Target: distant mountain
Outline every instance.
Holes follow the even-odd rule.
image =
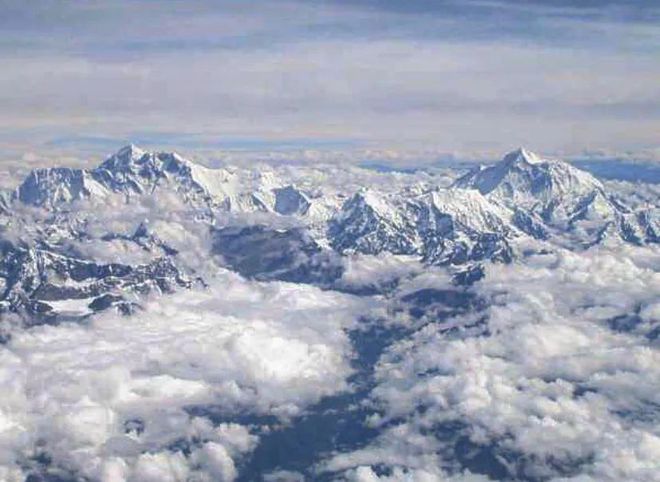
[[[192,283],[169,257],[158,258],[146,265],[131,266],[123,264],[102,264],[57,254],[49,250],[17,245],[6,240],[0,242],[0,280],[2,284],[2,300],[0,304],[0,314],[13,313],[26,320],[27,324],[79,319],[114,306],[126,315],[132,311],[137,296],[153,292],[165,293],[173,291],[177,287],[190,287]]]
[[[553,204],[564,207],[569,204],[573,204],[595,191],[603,191],[603,186],[599,181],[589,174],[576,168],[565,162],[545,160],[533,153],[521,148],[506,154],[500,162],[491,166],[477,168],[455,182],[455,187],[476,189],[482,194],[496,200],[528,210],[545,209]]]
[[[632,211],[606,191],[602,183],[590,174],[562,161],[544,159],[524,149],[519,149],[508,154],[498,164],[475,169],[456,181],[453,187],[477,190],[489,200],[508,207],[515,213],[514,224],[520,229],[537,238],[546,238],[551,235],[561,238],[567,237],[583,246],[588,246],[602,241],[608,237],[614,236],[633,243],[640,244],[657,241],[657,216],[652,213],[640,214]]]
[[[369,191],[357,193],[345,203],[341,210],[330,222],[328,231],[332,246],[340,252],[360,252],[368,254],[376,254],[384,251],[396,254],[416,254],[431,262],[442,264],[455,264],[492,258],[510,259],[507,237],[516,237],[517,231],[511,224],[511,213],[486,199],[478,192],[452,189],[435,191],[407,197],[397,196],[384,197]]]
[[[491,166],[477,168],[457,180],[450,189],[438,189],[420,194],[399,193],[386,196],[372,190],[364,190],[355,194],[330,221],[328,235],[332,246],[340,252],[415,254],[429,262],[441,264],[457,264],[486,260],[509,261],[514,256],[511,241],[525,235],[538,239],[553,241],[572,248],[584,248],[612,238],[637,244],[658,242],[658,212],[653,209],[634,212],[606,190],[601,182],[589,174],[561,161],[546,160],[524,149],[519,149],[506,155],[501,162]]]
[[[157,194],[164,191],[174,193],[189,206],[217,211],[240,212],[267,211],[289,214],[293,212],[304,213],[309,207],[309,202],[304,194],[291,185],[285,185],[271,173],[208,168],[188,160],[175,153],[157,152],[147,152],[133,145],[127,145],[94,169],[47,168],[34,170],[16,190],[12,199],[27,204],[54,209],[65,206],[74,201],[92,198],[102,199],[106,196],[119,194],[129,197]]]
[[[10,382],[0,406],[2,457],[12,464],[0,479],[37,481],[110,480],[379,480],[439,480],[445,467],[451,480],[544,480],[609,475],[611,465],[598,472],[607,456],[619,457],[646,481],[654,473],[653,437],[659,411],[655,392],[639,381],[649,378],[660,336],[654,293],[656,250],[628,247],[660,242],[660,219],[655,189],[638,198],[616,183],[605,183],[563,161],[547,160],[523,149],[508,153],[500,162],[469,171],[378,172],[339,165],[284,165],[208,168],[173,153],[144,151],[129,144],[92,169],[36,168],[12,193],[0,193],[0,343],[8,369],[0,377]],[[613,438],[628,436],[622,430],[594,433],[592,425],[636,430],[622,445]],[[601,452],[579,446],[583,441],[606,445]],[[629,451],[649,452],[637,463]]]
[[[33,170],[11,196],[0,197],[0,246],[3,256],[0,265],[0,312],[18,314],[33,323],[79,318],[110,307],[130,313],[139,294],[188,287],[196,276],[183,255],[144,220],[127,232],[109,223],[102,235],[90,233],[91,223],[110,197],[118,196],[129,215],[135,199],[152,196],[157,206],[161,194],[178,198],[211,240],[207,252],[193,253],[198,263],[217,255],[228,268],[255,279],[312,283],[327,288],[340,279],[344,270],[342,256],[353,253],[411,255],[428,264],[449,266],[469,283],[483,276],[483,262],[511,262],[520,254],[517,247],[537,242],[542,250],[554,245],[580,250],[602,242],[655,243],[660,242],[660,218],[657,208],[630,209],[623,198],[607,190],[599,180],[565,162],[545,159],[523,149],[512,151],[495,165],[477,168],[456,180],[450,188],[440,188],[428,182],[401,183],[399,190],[384,185],[382,176],[415,176],[411,174],[373,174],[379,181],[361,189],[327,190],[323,183],[290,176],[290,171],[269,169],[206,168],[174,153],[144,151],[130,144],[93,169],[50,168]],[[145,255],[109,263],[95,258],[111,242],[120,255],[131,248]],[[217,213],[232,213],[232,226],[217,225]],[[72,208],[74,202],[96,200],[84,214]],[[27,205],[45,214],[33,218],[19,205]],[[102,245],[94,251],[82,249],[91,240]]]

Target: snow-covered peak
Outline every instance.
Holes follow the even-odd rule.
[[[484,195],[510,206],[529,208],[551,204],[555,205],[574,202],[597,191],[602,191],[603,187],[599,181],[588,173],[580,170],[563,161],[543,159],[535,154],[524,149],[519,149],[507,154],[499,163],[472,171],[456,181],[454,187],[476,189]]]
[[[368,254],[376,254],[384,251],[396,254],[421,255],[426,261],[439,264],[458,263],[488,259],[511,260],[510,250],[504,237],[508,235],[515,236],[516,230],[510,224],[511,213],[507,208],[498,206],[475,190],[449,189],[441,189],[414,196],[403,192],[389,196],[383,196],[370,190],[361,190],[345,203],[341,211],[330,223],[328,233],[332,247],[341,252],[355,251]]]
[[[369,189],[363,189],[358,192],[348,201],[347,206],[353,209],[369,209],[377,215],[384,218],[391,218],[396,216],[396,211],[382,195]]]
[[[644,234],[638,220],[632,219],[627,208],[620,203],[614,202],[602,183],[590,174],[560,160],[543,159],[523,149],[519,149],[506,155],[502,161],[491,166],[473,170],[455,182],[454,187],[477,190],[489,200],[509,208],[516,213],[516,225],[526,232],[544,237],[550,232],[562,237],[570,236],[572,242],[576,241],[581,245],[588,246],[601,241],[606,233],[615,232],[618,238],[642,242],[653,237]]]
[[[136,164],[143,158],[146,152],[134,144],[130,144],[123,147],[101,164],[100,168],[112,171],[119,169],[126,169],[126,168]]]
[[[487,232],[497,232],[506,230],[510,223],[512,215],[508,209],[490,201],[478,192],[474,190],[452,189],[444,189],[434,191],[422,197],[426,204],[433,207],[435,211],[452,217],[453,221],[476,231]]]
[[[145,151],[136,145],[132,143],[130,143],[119,150],[116,154],[119,157],[129,157],[135,159],[139,159],[144,155]]]
[[[133,174],[137,174],[143,177],[161,177],[167,173],[172,173],[192,175],[194,171],[200,171],[205,169],[204,167],[184,158],[176,152],[158,152],[146,151],[133,144],[129,144],[118,151],[103,162],[95,171],[100,172],[105,171],[105,176],[123,176]]]
[[[166,192],[174,193],[187,205],[204,211],[206,216],[215,210],[236,212],[259,211],[274,211],[277,200],[277,190],[285,185],[275,173],[267,169],[252,170],[236,168],[210,168],[187,159],[174,152],[145,151],[130,143],[112,155],[94,169],[78,169],[56,168],[35,170],[14,194],[13,199],[29,204],[50,208],[65,207],[73,201],[119,194],[128,197],[150,195]],[[289,192],[284,191],[279,207],[293,215],[305,215],[310,203],[303,195],[299,196],[297,208],[281,205]]]
[[[69,203],[86,198],[93,194],[101,196],[105,194],[105,189],[87,170],[64,168],[57,168],[41,168],[33,170],[25,179],[13,194],[12,199],[27,204],[49,207],[53,207],[63,203]]]
[[[522,147],[517,149],[506,154],[503,159],[503,164],[512,165],[517,165],[526,164],[530,165],[535,164],[540,164],[544,161],[538,155],[533,152],[529,151]]]

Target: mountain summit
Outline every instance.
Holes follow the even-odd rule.
[[[151,195],[165,191],[176,194],[184,203],[193,207],[213,211],[273,211],[277,195],[271,191],[282,185],[277,179],[249,171],[229,170],[221,168],[212,169],[188,160],[174,152],[149,152],[131,144],[122,148],[94,169],[47,168],[33,170],[13,194],[12,199],[27,204],[53,209],[65,207],[72,202],[87,199],[102,199],[113,194],[128,197]],[[287,191],[281,194],[290,197],[291,193]]]
[[[519,163],[533,164],[537,164],[543,162],[541,158],[536,154],[521,147],[519,148],[506,154],[503,160],[505,163],[514,164]]]
[[[522,148],[506,154],[500,162],[488,167],[475,169],[455,182],[455,187],[477,189],[483,194],[507,204],[514,204],[520,207],[530,208],[545,207],[550,203],[558,203],[572,202],[595,191],[603,191],[603,185],[589,173],[576,168],[564,161],[543,159],[537,155]]]
[[[491,166],[476,168],[457,180],[453,187],[465,189],[476,189],[491,201],[506,206],[516,213],[515,219],[517,226],[529,234],[544,237],[552,232],[560,236],[568,235],[582,244],[591,245],[611,235],[639,244],[654,239],[657,229],[644,222],[642,217],[632,215],[629,209],[621,203],[615,201],[598,179],[564,161],[544,159],[533,153],[522,148],[509,153],[499,162]]]
[[[106,169],[112,171],[128,167],[138,162],[143,157],[146,152],[134,144],[130,144],[121,148],[113,155],[103,162],[100,168]]]

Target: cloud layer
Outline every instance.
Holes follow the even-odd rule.
[[[491,266],[477,291],[491,301],[479,335],[452,327],[473,325],[479,313],[450,320],[432,322],[409,338],[394,345],[380,360],[376,372],[378,383],[371,395],[376,411],[366,422],[384,431],[374,442],[357,451],[337,454],[320,467],[333,472],[345,470],[356,480],[439,480],[447,471],[460,474],[461,468],[484,473],[495,479],[510,478],[530,480],[657,480],[660,439],[657,423],[659,401],[654,380],[658,380],[658,297],[660,293],[657,252],[633,249],[614,252],[596,249],[580,255],[566,252],[535,257],[525,266]],[[399,476],[377,478],[384,468]]]
[[[345,388],[352,348],[343,330],[355,323],[358,316],[370,309],[368,301],[298,285],[249,283],[230,273],[220,273],[208,290],[178,293],[169,298],[157,298],[144,304],[144,310],[129,319],[112,313],[94,318],[89,325],[46,326],[17,334],[8,345],[0,347],[0,379],[4,391],[0,407],[0,479],[21,482],[28,473],[75,474],[109,482],[123,481],[233,480],[237,475],[236,463],[257,444],[260,430],[269,430],[269,426],[238,424],[241,415],[270,416],[284,420],[300,415],[309,404]],[[220,412],[226,421],[219,423],[203,414]]]
[[[367,146],[390,147],[399,151],[455,153],[466,156],[525,144],[547,152],[579,153],[584,150],[639,151],[656,147],[659,117],[657,8],[643,2],[628,2],[623,6],[598,1],[582,7],[545,2],[522,5],[510,2],[407,2],[404,8],[397,2],[258,2],[249,8],[236,2],[118,2],[111,5],[100,2],[35,2],[4,1],[0,53],[6,73],[0,82],[2,142],[7,158],[19,158],[27,151],[44,152],[46,147],[61,149],[63,153],[104,152],[110,142],[130,139],[153,145],[263,151],[313,148],[350,150]]]

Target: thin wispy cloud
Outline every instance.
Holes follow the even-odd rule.
[[[133,140],[187,147],[192,137],[199,147],[227,146],[222,139],[242,139],[229,145],[230,149],[252,148],[256,138],[283,150],[320,146],[324,149],[391,148],[401,152],[433,150],[469,157],[480,151],[498,152],[516,145],[529,145],[546,152],[573,155],[588,150],[639,152],[655,148],[660,125],[659,9],[646,2],[558,2],[444,1],[380,2],[366,1],[277,2],[252,2],[60,2],[2,2],[0,54],[5,68],[0,84],[2,143],[7,160],[58,145],[65,154],[108,153],[108,144]],[[110,142],[83,146],[72,147],[73,140],[102,138]]]

